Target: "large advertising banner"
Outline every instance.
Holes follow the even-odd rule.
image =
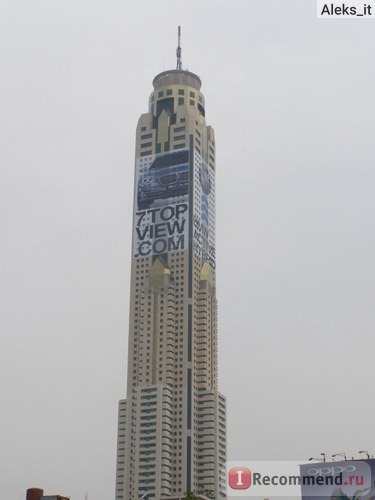
[[[214,170],[208,166],[196,150],[195,152],[194,163],[194,199],[193,222],[193,249],[200,257],[203,262],[208,262],[214,270],[216,265],[215,258],[215,185]]]
[[[375,459],[368,459],[366,460],[351,460],[332,462],[327,462],[311,463],[300,466],[300,471],[303,481],[301,485],[302,500],[373,500],[375,497]]]
[[[138,158],[136,162],[134,219],[133,224],[134,231],[133,240],[133,257],[151,256],[176,251],[188,249],[189,187],[189,149],[180,150],[148,156]]]

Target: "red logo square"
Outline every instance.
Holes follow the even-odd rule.
[[[250,469],[243,467],[239,467],[233,468],[229,471],[229,486],[233,489],[248,489],[251,485],[251,473]]]

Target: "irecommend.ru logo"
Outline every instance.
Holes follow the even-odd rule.
[[[242,489],[248,489],[251,485],[251,473],[250,469],[243,467],[239,467],[233,468],[229,471],[229,486],[233,489],[239,490]]]

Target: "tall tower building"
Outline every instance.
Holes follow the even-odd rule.
[[[177,69],[160,73],[153,80],[154,89],[149,99],[148,111],[139,118],[136,134],[134,201],[127,397],[119,403],[116,500],[183,499],[188,491],[193,491],[198,498],[225,499],[226,425],[226,400],[218,391],[218,365],[215,242],[215,145],[214,130],[205,122],[205,102],[201,90],[201,81],[197,75],[181,69],[180,43],[177,50]]]

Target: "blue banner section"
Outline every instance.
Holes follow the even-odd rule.
[[[194,164],[194,204],[193,227],[193,249],[200,257],[203,262],[208,262],[214,270],[216,266],[215,247],[215,221],[214,217],[215,211],[215,181],[214,170],[210,167],[202,160],[201,156],[195,153]]]

